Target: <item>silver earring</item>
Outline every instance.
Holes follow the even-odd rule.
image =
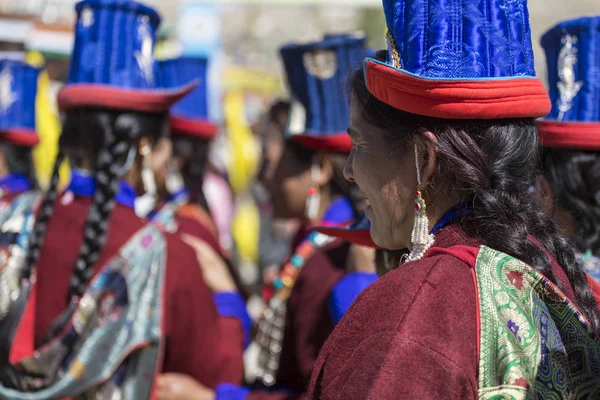
[[[429,233],[429,223],[426,211],[426,203],[422,196],[421,187],[422,183],[420,169],[418,147],[415,143],[415,159],[417,174],[417,190],[414,205],[415,215],[413,228],[411,237],[412,249],[406,260],[407,261],[415,261],[421,259],[429,248],[434,244],[435,237]]]
[[[320,193],[319,189],[315,183],[317,180],[320,172],[320,168],[319,163],[313,162],[311,169],[311,177],[313,184],[308,190],[306,203],[305,208],[305,215],[307,219],[311,221],[317,219],[318,217],[320,206]]]
[[[151,169],[150,156],[151,152],[149,146],[145,146],[139,151],[143,158],[143,165],[141,173],[142,182],[145,193],[141,196],[138,196],[135,200],[135,212],[138,217],[145,218],[150,212],[154,210],[156,203],[156,197],[157,189],[154,174]]]

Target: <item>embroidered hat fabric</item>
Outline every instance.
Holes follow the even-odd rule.
[[[13,59],[8,59],[0,57],[0,139],[22,146],[33,146],[40,142],[35,130],[35,103],[39,71],[40,70],[24,62]]]
[[[210,122],[208,116],[208,87],[207,83],[208,59],[201,57],[180,57],[159,62],[159,78],[161,86],[165,89],[180,87],[188,82],[196,80],[199,84],[193,91],[178,102],[171,109],[171,126],[173,135],[182,135],[195,136],[209,139],[214,137],[218,130],[218,126]]]
[[[160,23],[160,17],[154,9],[134,1],[126,0],[83,0],[76,5],[77,20],[75,26],[75,40],[67,85],[59,94],[58,99],[59,106],[63,111],[72,107],[100,107],[135,110],[149,112],[163,112],[191,90],[190,86],[167,90],[160,90],[157,83],[157,66],[153,55],[156,31]]]
[[[381,100],[395,107],[414,114],[451,119],[477,119],[539,117],[547,115],[550,105],[543,85],[535,76],[527,0],[383,0],[387,28],[388,52],[387,63],[368,58],[365,62],[366,82],[372,94]]]
[[[322,41],[305,44],[289,44],[280,49],[290,90],[293,101],[287,130],[292,139],[312,149],[339,152],[349,152],[352,146],[346,131],[349,124],[349,105],[345,87],[346,79],[353,70],[359,67],[365,56],[365,36],[358,34],[327,35]]]
[[[579,18],[562,22],[543,35],[541,43],[546,53],[548,69],[549,91],[553,109],[547,118],[539,123],[540,137],[543,146],[587,150],[600,150],[600,16]]]

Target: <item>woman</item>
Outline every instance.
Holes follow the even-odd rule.
[[[39,399],[73,397],[120,398],[150,398],[155,396],[155,375],[159,372],[185,373],[214,389],[220,382],[239,382],[243,377],[241,324],[236,319],[219,317],[210,291],[233,291],[235,286],[222,275],[216,277],[210,265],[199,266],[193,250],[176,237],[161,231],[136,216],[134,209],[139,198],[151,204],[155,186],[153,171],[165,165],[170,156],[165,124],[170,106],[191,90],[191,86],[169,91],[157,90],[152,46],[160,18],[153,9],[131,1],[92,0],[78,3],[75,46],[68,85],[59,94],[59,105],[65,114],[63,132],[50,188],[43,198],[35,216],[36,194],[21,195],[2,211],[2,231],[6,268],[3,273],[0,353],[4,367],[0,373],[0,397],[11,399]],[[78,173],[74,174],[68,189],[61,197],[57,195],[58,167],[66,156]],[[129,20],[119,29],[107,30],[107,25]]]
[[[237,290],[233,293],[222,293],[214,297],[221,315],[239,319],[243,325],[245,346],[249,344],[251,333],[251,321],[245,307],[245,300],[238,291],[242,291],[242,286],[232,266],[227,262],[220,246],[217,232],[203,190],[203,179],[207,170],[210,146],[218,131],[218,126],[208,120],[208,88],[207,81],[208,59],[200,57],[180,57],[159,62],[159,69],[161,86],[167,90],[184,86],[187,82],[198,81],[198,86],[171,108],[169,120],[173,153],[167,168],[162,168],[158,173],[157,183],[158,195],[166,201],[158,210],[149,216],[153,221],[178,234],[198,251],[210,253],[203,256],[219,261],[222,270],[227,271],[236,282]],[[210,249],[205,249],[203,244],[209,245]]]
[[[35,101],[37,90],[38,69],[25,63],[20,56],[16,58],[14,54],[6,55],[0,53],[0,197],[12,193],[20,193],[36,187],[37,183],[32,155],[32,149],[39,141],[35,128]]]
[[[553,218],[561,234],[573,243],[585,270],[600,283],[600,260],[595,256],[600,255],[600,199],[596,195],[600,189],[600,133],[600,96],[594,88],[598,81],[598,77],[588,74],[600,66],[599,51],[593,52],[587,49],[597,49],[600,44],[600,16],[575,19],[562,22],[547,32],[542,39],[542,45],[546,51],[550,81],[550,95],[553,106],[551,114],[538,124],[541,143],[543,147],[536,196],[546,214]]]
[[[267,309],[258,325],[256,341],[260,349],[257,374],[259,382],[251,388],[224,384],[216,393],[216,399],[290,399],[302,397],[319,350],[333,328],[339,313],[329,308],[330,298],[340,293],[356,293],[376,279],[372,263],[352,262],[348,245],[318,233],[309,233],[308,228],[313,225],[339,226],[350,224],[364,204],[362,196],[356,192],[356,187],[343,179],[342,169],[350,143],[345,131],[348,121],[348,105],[343,93],[343,77],[354,68],[364,53],[364,38],[346,35],[310,44],[285,46],[281,51],[294,100],[287,130],[293,134],[286,139],[283,154],[271,150],[266,153],[268,159],[264,170],[273,202],[273,214],[274,218],[301,219],[303,225],[296,237],[291,255],[280,271]],[[346,274],[346,265],[360,265],[371,273]],[[213,395],[212,391],[197,385],[193,392],[200,398]]]
[[[386,61],[368,59],[351,80],[351,121],[349,131],[354,145],[345,168],[345,178],[357,183],[369,201],[366,214],[371,223],[371,236],[379,247],[411,250],[399,268],[385,275],[360,295],[325,344],[314,367],[308,398],[321,399],[462,398],[593,398],[600,388],[600,341],[596,333],[600,330],[600,313],[570,246],[559,236],[553,223],[539,211],[528,191],[534,179],[537,133],[534,118],[545,116],[551,108],[542,83],[535,79],[527,10],[523,2],[481,2],[474,4],[455,1],[442,5],[414,0],[385,1],[389,49]],[[577,356],[581,364],[565,363]]]
[[[208,106],[207,75],[208,59],[199,57],[181,57],[164,61],[159,62],[160,79],[164,88],[175,88],[194,80],[198,80],[199,84],[189,95],[185,97],[172,108],[170,117],[171,139],[173,146],[173,155],[168,169],[163,172],[169,172],[160,180],[159,189],[166,202],[176,208],[177,216],[177,230],[182,233],[187,233],[199,223],[211,234],[212,238],[208,239],[214,241],[218,239],[215,225],[212,220],[207,202],[203,192],[203,182],[207,167],[210,144],[218,132],[218,126],[208,120]]]

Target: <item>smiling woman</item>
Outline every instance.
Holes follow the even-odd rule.
[[[378,59],[369,59],[350,79],[352,149],[344,171],[346,178],[359,186],[370,202],[366,214],[371,223],[371,236],[377,245],[392,250],[409,249],[400,266],[369,287],[356,301],[325,344],[314,369],[309,392],[314,399],[415,398],[547,398],[558,394],[584,398],[600,389],[600,376],[595,368],[600,363],[600,313],[581,267],[575,262],[573,250],[558,234],[554,224],[539,210],[529,192],[536,171],[537,139],[535,120],[550,111],[549,98],[534,75],[529,34],[515,39],[507,30],[529,31],[527,13],[508,15],[514,1],[489,2],[463,10],[464,20],[442,12],[440,4],[418,0],[384,0],[388,29],[388,50]],[[476,64],[459,63],[439,65],[460,55],[463,48],[478,48]],[[468,31],[467,43],[448,44],[454,37],[441,37],[451,32]],[[582,370],[564,361],[576,352],[584,358]],[[505,26],[487,18],[490,8],[506,18]],[[521,52],[498,60],[497,55],[517,45]],[[464,1],[450,1],[460,10]],[[425,17],[413,9],[423,6]],[[443,57],[436,49],[444,43]],[[561,344],[547,342],[551,335]],[[570,332],[579,331],[577,340]],[[430,37],[435,30],[440,37]]]

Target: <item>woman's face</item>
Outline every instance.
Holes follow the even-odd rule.
[[[166,187],[166,182],[169,171],[169,164],[172,154],[172,143],[170,138],[166,137],[161,137],[153,147],[150,156],[150,166],[154,174],[157,186],[160,191],[164,191]]]
[[[344,169],[345,178],[356,183],[368,199],[369,205],[366,210],[366,215],[371,223],[371,235],[375,243],[381,247],[392,250],[410,248],[411,242],[410,238],[414,219],[414,203],[417,184],[413,142],[408,142],[404,148],[392,148],[384,143],[381,130],[370,125],[362,118],[360,106],[353,103],[351,107],[349,133],[352,139],[353,147]]]
[[[266,180],[267,186],[271,195],[271,199],[273,204],[273,216],[276,218],[296,218],[300,219],[304,218],[307,194],[312,185],[311,168],[311,161],[300,160],[292,144],[288,141],[286,141],[281,155],[272,173]]]

